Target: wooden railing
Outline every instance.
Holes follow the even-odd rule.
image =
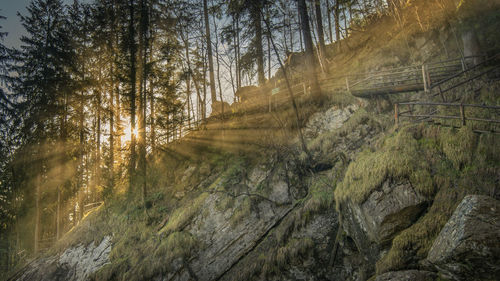
[[[460,125],[465,126],[470,121],[476,121],[491,124],[491,130],[480,130],[476,129],[477,132],[487,132],[500,133],[496,128],[496,124],[500,124],[500,119],[482,118],[470,116],[466,113],[466,108],[478,108],[486,110],[493,110],[495,113],[491,115],[500,117],[500,106],[485,105],[477,104],[450,103],[430,102],[403,102],[394,104],[394,113],[395,123],[399,124],[401,118],[408,118],[415,122],[433,121],[435,119],[445,119],[460,120]],[[430,107],[435,107],[439,106],[455,108],[459,109],[459,115],[442,115],[436,114],[439,110],[434,110],[430,113],[417,113],[413,106]],[[404,106],[408,107],[406,111],[400,111]]]
[[[460,75],[469,70],[467,61],[480,58],[485,60],[485,56],[472,56],[456,59],[424,64],[419,66],[417,65],[391,69],[382,71],[359,74],[345,79],[349,90],[354,96],[363,97],[369,97],[382,94],[391,94],[404,92],[419,91],[429,92],[435,87],[452,78]]]
[[[424,64],[389,69],[380,71],[324,77],[319,79],[320,86],[323,90],[328,89],[329,92],[347,91],[358,97],[370,97],[381,94],[386,94],[407,92],[414,91],[424,91],[428,93],[432,96],[441,95],[450,90],[490,72],[493,68],[484,71],[477,75],[474,72],[490,62],[497,59],[500,55],[500,53],[492,57],[488,58],[484,56],[471,56]],[[273,83],[275,85],[267,84],[252,91],[246,94],[250,96],[259,96],[263,97],[259,104],[252,105],[247,104],[246,112],[250,112],[254,107],[260,110],[269,108],[269,112],[278,105],[288,101],[287,87],[284,80]],[[298,96],[308,94],[309,84],[300,77],[291,80],[292,84],[291,88],[294,96]],[[186,132],[198,129],[203,122],[201,121],[191,121],[187,124],[183,125],[183,131]],[[448,88],[442,89],[443,85],[452,80],[460,77],[466,77],[467,81],[460,81]],[[471,66],[467,61],[480,59],[484,62]],[[233,107],[227,109],[228,114],[232,113]],[[433,89],[438,89],[438,93],[433,95]]]

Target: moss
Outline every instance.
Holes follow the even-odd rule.
[[[308,196],[305,199],[303,205],[296,214],[295,222],[295,226],[299,228],[305,226],[314,216],[314,215],[325,211],[331,208],[334,204],[334,192],[335,182],[333,182],[331,177],[323,175],[321,176],[315,176],[310,184]]]
[[[162,240],[154,252],[154,257],[161,259],[165,259],[163,262],[167,264],[177,258],[184,258],[189,256],[196,245],[196,240],[190,233],[184,232],[172,232],[167,238]]]
[[[440,141],[443,151],[447,157],[447,158],[451,160],[456,169],[460,169],[466,162],[470,162],[474,151],[474,146],[476,142],[476,136],[469,127],[463,127],[457,131],[453,129],[444,129],[442,135],[441,133]]]
[[[420,170],[426,170],[426,162],[419,150],[419,145],[417,141],[410,130],[401,130],[400,132],[386,139],[377,151],[373,152],[369,150],[365,150],[358,155],[356,161],[352,162],[347,169],[343,182],[339,183],[335,191],[335,198],[337,202],[337,207],[348,199],[355,203],[361,203],[365,201],[371,192],[381,186],[384,181],[389,178],[398,180],[403,179],[409,179],[414,172],[418,172],[416,176],[411,178],[415,181],[422,180],[422,182],[415,182],[416,189],[426,195],[433,189],[427,185],[429,182],[425,172]]]
[[[288,240],[287,244],[277,249],[276,262],[280,267],[284,267],[285,265],[294,264],[298,263],[314,246],[314,241],[308,237],[302,238],[292,238]]]
[[[230,219],[230,222],[233,227],[237,225],[240,222],[246,217],[250,215],[252,210],[252,201],[250,197],[245,196],[240,202],[240,204],[235,208],[233,213]]]
[[[169,233],[180,230],[198,213],[205,200],[208,196],[208,193],[202,193],[196,198],[187,206],[180,208],[176,209],[172,215],[171,215],[169,220],[167,224],[158,232],[158,234]]]
[[[415,264],[426,257],[434,240],[465,195],[470,194],[491,194],[497,184],[494,179],[500,172],[500,155],[497,144],[498,136],[485,134],[478,137],[472,133],[471,128],[463,128],[459,131],[446,129],[436,129],[432,128],[423,130],[423,138],[419,141],[425,149],[423,153],[431,166],[432,174],[422,173],[413,173],[412,178],[419,178],[418,182],[424,183],[432,180],[438,189],[432,205],[426,213],[414,224],[396,236],[393,240],[389,252],[376,264],[377,274],[404,269],[410,264]]]
[[[246,172],[248,168],[248,161],[246,158],[240,157],[234,157],[229,164],[227,169],[223,177],[223,183],[225,187],[227,187],[240,183],[245,177],[246,179]]]
[[[392,245],[390,251],[376,264],[377,274],[379,274],[390,271],[396,271],[405,268],[406,264],[416,263],[417,261],[425,258],[433,242],[459,203],[461,199],[466,194],[465,189],[455,189],[443,186],[434,199],[434,203],[428,212],[410,227],[403,231],[393,239]]]
[[[215,206],[218,211],[224,211],[234,207],[235,201],[234,197],[225,194],[221,194],[221,198],[222,197],[216,204],[216,206]]]

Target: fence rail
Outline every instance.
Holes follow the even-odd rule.
[[[500,119],[484,118],[471,116],[467,116],[466,112],[466,108],[476,108],[489,110],[493,110],[496,112],[495,116],[500,116],[500,106],[476,104],[450,103],[438,102],[403,102],[394,104],[394,113],[395,123],[399,124],[401,118],[407,118],[412,119],[417,122],[421,122],[426,120],[443,119],[461,120],[461,126],[465,126],[468,121],[475,121],[493,124],[493,128],[489,131],[475,130],[479,132],[487,132],[500,133],[500,131],[496,131],[496,124],[500,124]],[[436,110],[428,114],[422,113],[414,113],[413,106],[432,107],[439,106],[459,108],[459,115],[438,115]],[[402,106],[408,106],[408,110],[403,112],[399,111]]]

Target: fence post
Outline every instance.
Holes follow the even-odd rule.
[[[426,82],[427,82],[428,91],[430,92],[432,89],[432,83],[429,70],[428,67],[428,65],[425,65],[425,72],[427,76]]]
[[[395,121],[395,125],[398,126],[399,122],[399,112],[398,103],[396,103],[394,104],[394,108],[395,114],[394,112]]]
[[[350,94],[350,89],[349,84],[348,77],[346,77],[346,86],[347,92],[349,92]]]
[[[424,92],[427,93],[428,93],[427,81],[426,68],[425,64],[423,64],[422,67],[422,73],[424,88]]]
[[[466,120],[465,116],[464,105],[462,104],[460,104],[460,111],[462,123],[463,126],[467,125],[466,124]]]

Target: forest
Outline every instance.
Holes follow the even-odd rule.
[[[291,139],[296,140],[296,153],[306,167],[288,178],[286,182],[300,181],[314,173],[337,167],[317,160],[305,125],[310,116],[331,103],[335,85],[325,84],[330,77],[339,77],[350,71],[333,62],[333,57],[350,52],[357,53],[356,45],[367,46],[378,40],[372,38],[360,43],[351,39],[354,34],[368,34],[371,25],[386,20],[401,30],[411,22],[425,32],[433,28],[434,17],[449,17],[463,27],[475,18],[460,11],[467,10],[472,1],[432,0],[406,1],[398,0],[120,0],[30,0],[25,12],[17,15],[25,31],[19,47],[8,47],[2,41],[9,35],[1,29],[2,23],[13,19],[3,17],[0,4],[0,272],[16,272],[30,260],[44,254],[86,220],[95,210],[105,206],[105,213],[115,212],[112,206],[134,206],[134,211],[127,209],[126,222],[136,219],[161,234],[173,219],[179,203],[159,207],[158,202],[169,202],[185,195],[175,188],[192,181],[179,167],[191,159],[215,163],[224,156],[225,169],[240,169],[257,161],[250,156],[265,158],[273,151],[281,151]],[[389,112],[378,128],[387,129],[393,108],[384,99],[376,101],[375,112]],[[101,271],[101,280],[133,280],[131,276],[118,278],[120,268],[115,267],[107,278]],[[334,101],[340,104],[364,104],[349,94]],[[254,200],[270,200],[246,192],[250,200],[248,212],[253,212]],[[339,79],[339,85],[355,88],[346,78]],[[411,54],[397,63],[419,61]],[[472,55],[477,55],[476,37],[471,42]],[[428,1],[437,12],[422,11]],[[162,193],[157,190],[161,184],[174,188]],[[175,232],[167,231],[165,236],[183,232],[185,227],[180,227]],[[364,113],[363,122],[371,122],[371,113]],[[198,197],[194,197],[192,209],[197,211]],[[415,47],[406,39],[404,48]],[[453,53],[444,43],[448,58]],[[300,87],[304,95],[297,94],[294,87]],[[278,131],[284,129],[288,131],[278,138]],[[336,153],[335,160],[347,158]],[[128,259],[129,271],[134,262]],[[492,15],[492,22],[496,24],[498,19]]]

